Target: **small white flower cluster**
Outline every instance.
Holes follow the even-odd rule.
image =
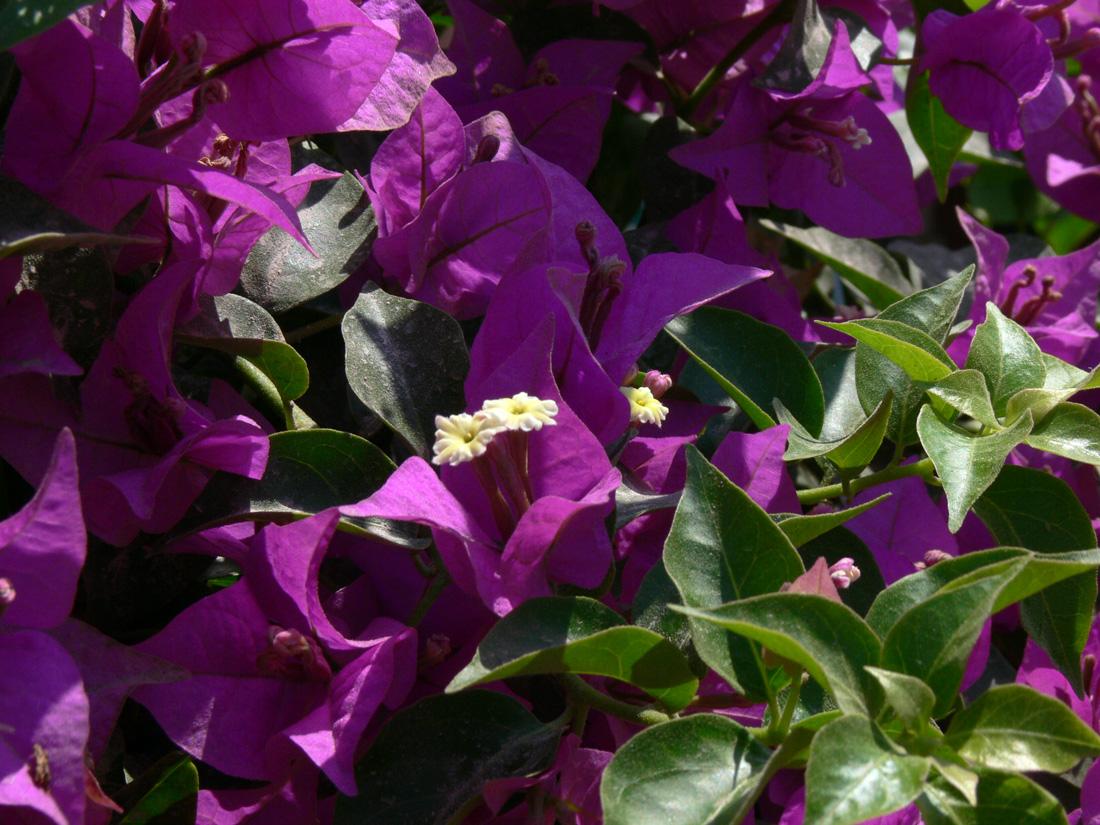
[[[650,388],[645,386],[641,387],[624,386],[619,389],[626,397],[630,403],[630,421],[645,424],[655,424],[660,427],[670,410],[656,398]]]
[[[501,432],[512,431],[530,432],[539,430],[545,425],[556,425],[554,418],[558,413],[558,405],[553,400],[543,400],[523,392],[508,398],[495,399],[484,402],[482,409],[473,414],[462,413],[450,416],[435,416],[436,427],[433,463],[437,465],[447,464],[456,465],[473,459],[484,454],[494,436]]]

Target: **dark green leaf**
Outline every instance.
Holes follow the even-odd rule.
[[[816,825],[853,825],[903,808],[919,796],[930,766],[928,758],[909,755],[892,742],[871,719],[860,715],[849,715],[833,721],[818,732],[811,746],[806,771],[806,822]]]
[[[870,501],[843,510],[811,515],[797,515],[785,518],[778,522],[780,528],[794,546],[799,547],[815,538],[824,534],[877,505],[889,497],[891,493],[886,493]]]
[[[954,715],[944,741],[963,757],[981,767],[1020,772],[1038,770],[1059,773],[1069,769],[1084,757],[1100,755],[1100,737],[1063,702],[1040,693],[1024,685],[1015,684],[996,687],[983,694],[972,704]]]
[[[868,298],[874,307],[881,310],[902,299],[913,291],[912,286],[904,276],[895,259],[883,248],[869,240],[848,238],[837,235],[821,227],[802,228],[764,219],[759,222],[763,227],[778,233],[806,249],[830,266]]]
[[[369,253],[377,227],[373,211],[360,184],[350,172],[339,178],[315,181],[297,211],[304,233],[316,253],[316,257],[280,228],[272,228],[259,240],[247,257],[241,276],[240,289],[244,295],[274,313],[286,311],[326,292],[342,282],[361,265]]]
[[[935,695],[930,687],[919,678],[875,667],[868,666],[866,669],[882,688],[886,704],[896,715],[906,729],[912,732],[919,733],[925,729],[931,716],[935,701]]]
[[[790,26],[777,54],[772,58],[763,74],[752,82],[759,87],[787,92],[801,92],[810,85],[824,66],[833,35],[832,29],[823,17],[815,0],[797,0]]]
[[[557,753],[560,730],[540,723],[518,700],[499,692],[472,691],[428,697],[392,716],[356,767],[357,797],[338,796],[335,825],[443,825],[489,781],[533,775],[550,767]]]
[[[699,714],[676,720],[644,730],[620,748],[606,768],[601,783],[601,801],[606,825],[714,825],[727,825],[749,803],[772,753],[737,723],[716,714]]]
[[[701,660],[693,645],[690,622],[685,616],[670,609],[668,605],[682,603],[680,595],[665,568],[663,560],[659,560],[643,578],[636,594],[632,608],[633,624],[660,634],[673,643],[686,657],[696,676],[703,678],[707,672],[707,666]]]
[[[627,682],[645,691],[672,712],[682,710],[694,696],[698,684],[683,655],[671,642],[653,631],[626,625],[615,611],[590,598],[542,597],[528,600],[499,621],[482,640],[473,659],[447,686],[449,692],[514,676],[544,673],[570,673],[605,676]]]
[[[798,553],[767,514],[690,446],[687,450],[687,482],[664,549],[664,563],[686,606],[709,609],[734,600],[774,592],[804,572]],[[709,623],[692,621],[692,638],[700,657],[742,694],[762,701],[767,695],[765,676],[758,654],[747,640],[729,635]]]
[[[1027,437],[1032,428],[1032,420],[1030,410],[1010,427],[984,436],[975,435],[955,425],[945,421],[927,404],[918,415],[917,428],[921,443],[931,459],[943,484],[948,503],[949,529],[954,533],[960,528],[966,513],[983,492],[992,484],[1004,466],[1008,454]]]
[[[872,629],[850,608],[821,596],[795,593],[782,593],[753,597],[708,610],[677,606],[673,608],[697,619],[712,623],[757,642],[776,655],[802,665],[834,698],[841,709],[851,713],[867,713],[870,677],[863,669],[865,665],[878,665],[880,644]]]
[[[0,258],[46,253],[74,246],[88,247],[103,244],[155,243],[155,239],[102,232],[57,207],[21,183],[0,173]],[[7,6],[0,5],[0,51],[13,44],[6,41],[17,33],[17,25],[5,22],[19,6],[30,7],[35,6],[61,8],[71,5],[73,9],[86,4],[61,2],[47,3],[35,3],[24,0],[12,0]],[[71,12],[66,11],[51,22],[58,22]]]
[[[253,481],[226,474],[218,474],[200,495],[187,518],[177,526],[172,536],[192,533],[216,525],[244,521],[283,521],[288,517],[303,518],[333,506],[357,503],[379,489],[396,466],[372,443],[352,434],[333,430],[314,429],[276,433],[269,437],[271,449],[265,474],[261,480]],[[419,539],[415,527],[381,519],[343,518],[340,523],[342,529],[409,547],[426,547],[429,540]]]
[[[1070,402],[1063,402],[1054,407],[1032,431],[1025,441],[1032,447],[1088,464],[1100,465],[1100,415],[1085,406]]]
[[[758,427],[765,429],[776,424],[765,411],[771,407],[772,399],[779,398],[812,435],[820,433],[824,415],[824,399],[819,381],[804,353],[785,332],[736,311],[710,307],[703,307],[669,322],[666,329],[744,410]]]
[[[970,653],[986,620],[992,612],[1001,590],[1026,567],[1027,559],[1020,558],[984,568],[978,577],[970,576],[964,584],[957,582],[910,609],[892,625],[883,643],[881,664],[884,668],[919,678],[933,689],[936,697],[934,715],[938,718],[948,712],[959,689]]]
[[[198,772],[190,756],[176,753],[158,763],[150,772],[153,776],[142,777],[134,781],[135,790],[142,792],[141,798],[129,807],[118,825],[145,825],[150,822],[159,825],[184,825],[195,821],[199,780]]]
[[[1041,388],[1045,385],[1046,370],[1039,347],[1023,327],[1003,315],[994,303],[986,302],[987,318],[976,330],[966,361],[966,369],[975,369],[984,374],[996,415],[1004,415],[1009,397],[1022,390]]]
[[[856,385],[856,353],[855,349],[830,348],[817,355],[811,363],[821,382],[825,399],[825,416],[820,436],[821,440],[841,438],[856,429],[868,417],[860,403]]]
[[[914,138],[927,159],[940,203],[946,202],[949,175],[965,143],[972,133],[971,129],[964,127],[947,114],[940,100],[931,93],[928,82],[929,73],[911,71],[906,96],[906,116]]]
[[[345,316],[342,326],[346,347],[345,362],[350,391],[361,405],[377,415],[408,442],[422,458],[431,458],[436,416],[461,412],[465,406],[463,383],[469,370],[469,357],[460,326],[447,313],[423,303],[389,294],[369,283]]]
[[[1044,554],[1055,554],[1096,547],[1096,535],[1089,518],[1071,488],[1062,480],[1042,471],[1018,466],[1006,466],[997,480],[974,505],[975,511],[999,542],[1023,546]],[[1096,572],[1087,572],[1062,581],[1025,600],[1021,605],[1021,621],[1028,633],[1045,650],[1079,695],[1083,695],[1080,660],[1089,631],[1093,606],[1097,597]],[[1042,501],[1042,507],[1034,506],[1037,501]]]
[[[977,789],[977,805],[972,805],[942,777],[936,777],[927,784],[918,804],[924,825],[1067,825],[1065,810],[1058,800],[1025,776],[981,769]]]
[[[681,493],[659,494],[645,493],[631,487],[624,483],[615,492],[615,532],[646,513],[677,507]]]

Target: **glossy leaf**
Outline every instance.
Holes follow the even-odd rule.
[[[945,203],[950,173],[972,131],[960,124],[946,112],[941,101],[931,93],[928,83],[928,73],[912,71],[906,93],[905,107],[908,124],[915,140],[927,159],[940,203]]]
[[[1026,438],[1033,427],[1030,411],[1009,427],[985,436],[975,435],[953,424],[944,421],[930,406],[925,406],[918,416],[917,428],[921,443],[931,459],[943,484],[948,503],[949,528],[953,533],[959,529],[968,510],[999,474],[1009,453]]]
[[[876,408],[889,389],[894,391],[894,403],[887,429],[887,437],[893,440],[911,441],[915,430],[916,413],[924,401],[924,390],[915,385],[906,371],[866,344],[861,343],[856,346],[856,372],[858,397],[863,409],[869,413]],[[879,321],[896,321],[928,335],[935,342],[942,345],[955,320],[956,314],[974,271],[973,267],[969,267],[941,284],[916,293],[889,307],[878,316]]]
[[[1046,370],[1039,347],[1023,327],[1003,315],[994,303],[986,302],[986,320],[978,326],[968,353],[966,369],[975,369],[984,375],[993,403],[996,415],[1004,415],[1008,399],[1020,390],[1042,388],[1046,378]]]
[[[930,781],[918,803],[924,825],[1068,825],[1065,811],[1058,799],[1023,775],[987,770],[978,771],[977,804],[973,806],[941,776]]]
[[[1032,431],[1026,440],[1029,445],[1038,449],[1085,463],[1096,465],[1100,464],[1100,415],[1086,406],[1070,402],[1063,402],[1054,407]]]
[[[820,383],[804,353],[785,332],[735,311],[709,307],[703,307],[669,322],[665,329],[718,383],[744,410],[758,427],[764,430],[776,424],[764,410],[771,409],[772,398],[779,398],[811,434],[820,433],[824,415],[824,399]]]
[[[930,687],[919,678],[880,668],[867,666],[867,670],[883,690],[886,705],[893,711],[906,729],[918,733],[924,730],[931,716],[935,701],[935,695]]]
[[[725,603],[776,591],[805,572],[797,552],[768,514],[701,456],[694,447],[687,447],[688,477],[665,547],[664,564],[681,595],[684,604],[693,608],[714,608]],[[708,622],[691,621],[693,643],[701,658],[740,692],[752,698],[763,699],[767,696],[764,674],[758,653],[746,639],[733,637]]]
[[[919,796],[930,767],[927,757],[912,756],[893,743],[873,721],[865,716],[852,714],[833,721],[818,733],[811,746],[806,771],[806,821],[818,825],[853,825],[903,808]]]
[[[673,608],[697,619],[709,622],[757,642],[776,655],[802,665],[833,697],[841,709],[851,713],[867,713],[869,676],[863,666],[879,664],[880,644],[872,629],[850,608],[822,596],[793,593],[782,593],[749,598],[709,610],[677,606]]]
[[[956,410],[967,415],[988,427],[1000,429],[1001,424],[994,410],[985,376],[976,369],[965,369],[956,371],[938,381],[920,384],[928,394],[946,403]],[[1014,423],[1014,419],[1007,423]]]
[[[619,749],[604,771],[601,786],[601,799],[605,825],[664,825],[670,821],[681,825],[726,825],[748,804],[772,752],[757,741],[740,724],[716,714],[699,714],[676,720],[644,730]]]
[[[1006,466],[997,480],[975,504],[975,511],[998,541],[1028,547],[1042,554],[1057,554],[1063,558],[1065,552],[1096,547],[1096,535],[1088,516],[1068,484],[1048,473],[1026,467]],[[1089,632],[1091,615],[1097,596],[1096,572],[1090,571],[1064,579],[1021,603],[1021,622],[1031,637],[1045,650],[1080,696],[1084,693],[1079,661]],[[1037,501],[1043,502],[1042,508],[1034,506]]]
[[[304,232],[317,256],[312,254],[283,230],[274,227],[261,237],[247,257],[241,276],[240,289],[244,295],[273,313],[283,312],[321,295],[342,282],[361,265],[369,253],[376,228],[374,214],[361,186],[350,172],[340,178],[315,181],[297,211]]]
[[[859,319],[842,323],[818,322],[822,325],[849,335],[874,349],[899,366],[915,381],[937,381],[949,375],[956,367],[941,346],[925,333],[896,321],[876,319]]]
[[[893,393],[888,392],[876,409],[854,430],[841,438],[826,441],[814,439],[790,414],[778,399],[774,401],[777,417],[781,424],[792,426],[784,459],[788,461],[824,456],[842,470],[858,470],[870,463],[883,441],[893,402]]]
[[[832,512],[807,515],[794,515],[778,521],[779,527],[795,547],[799,547],[879,504],[892,494],[886,493],[874,499],[852,507]]]
[[[764,219],[759,222],[763,227],[780,234],[806,249],[830,266],[868,298],[874,307],[881,310],[901,300],[913,291],[895,259],[882,247],[869,240],[843,237],[821,227],[802,228]]]
[[[962,681],[970,654],[986,620],[992,612],[1001,589],[1027,566],[1023,558],[984,568],[978,578],[971,577],[953,588],[947,587],[909,610],[894,623],[884,639],[881,659],[883,668],[919,678],[933,689],[936,697],[933,715],[938,718],[948,712]]]
[[[502,693],[481,690],[428,697],[392,716],[355,768],[358,796],[339,796],[336,807],[335,825],[350,825],[366,822],[379,825],[443,825],[489,781],[535,774],[550,767],[557,752],[560,729],[544,725],[516,699]]]
[[[824,68],[833,36],[832,29],[824,18],[815,0],[797,0],[793,10],[791,23],[776,56],[770,61],[767,70],[753,82],[762,88],[773,89],[788,93],[796,93],[805,90]]]
[[[198,772],[190,756],[176,753],[160,761],[145,775],[134,780],[132,791],[139,791],[142,795],[132,806],[128,804],[125,815],[119,820],[119,825],[144,825],[151,822],[160,825],[182,825],[195,817],[199,784]],[[132,790],[128,785],[126,791]]]
[[[820,436],[821,440],[841,438],[856,429],[868,416],[860,403],[856,385],[856,350],[830,347],[819,354],[812,360],[812,365],[820,380],[825,398],[825,417]]]
[[[346,347],[345,363],[350,391],[361,405],[377,415],[401,436],[423,458],[430,459],[434,442],[435,416],[461,412],[465,406],[463,383],[469,370],[469,356],[459,324],[444,312],[421,302],[388,294],[376,286],[368,285],[345,316],[342,325]]]
[[[255,482],[219,474],[207,486],[184,521],[178,525],[173,535],[187,534],[221,524],[243,521],[284,521],[287,517],[303,518],[334,506],[359,502],[380,488],[396,466],[374,444],[350,433],[324,429],[279,432],[269,437],[271,448],[264,478]],[[379,519],[345,518],[340,521],[341,529],[407,546],[425,547],[428,542],[417,538],[416,528]]]
[[[993,687],[955,715],[945,735],[945,742],[966,759],[981,767],[1011,771],[1046,771],[1058,773],[1068,770],[1083,758],[1100,754],[1100,737],[1063,702],[1020,684]]]
[[[586,598],[543,597],[526,601],[499,621],[480,643],[472,661],[456,675],[447,688],[449,692],[514,676],[544,673],[571,673],[605,676],[629,683],[647,692],[672,712],[683,710],[694,695],[698,684],[683,655],[671,642],[653,631],[627,625],[615,611],[595,600]]]

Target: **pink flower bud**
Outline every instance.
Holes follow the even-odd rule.
[[[923,559],[925,567],[930,567],[939,562],[952,558],[951,554],[938,549],[934,549],[926,552]]]
[[[852,559],[845,556],[829,568],[830,577],[835,585],[838,589],[845,589],[849,587],[851,583],[858,580],[861,576],[861,572]]]
[[[655,398],[659,399],[671,388],[673,381],[669,375],[664,374],[657,370],[650,370],[645,376],[643,382],[644,386],[649,388]]]

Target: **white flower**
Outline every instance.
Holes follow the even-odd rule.
[[[655,424],[659,427],[668,415],[669,409],[658,401],[648,387],[620,387],[621,391],[630,402],[630,420],[646,424]]]
[[[502,398],[485,401],[481,412],[492,413],[503,427],[510,431],[519,430],[527,432],[540,430],[543,425],[556,425],[554,418],[558,413],[558,405],[553,400],[542,400],[523,391],[509,398]]]
[[[432,463],[437,465],[448,464],[455,465],[474,459],[484,453],[493,437],[504,429],[499,417],[480,412],[473,415],[464,413],[448,416],[437,415],[435,419],[436,429]]]

